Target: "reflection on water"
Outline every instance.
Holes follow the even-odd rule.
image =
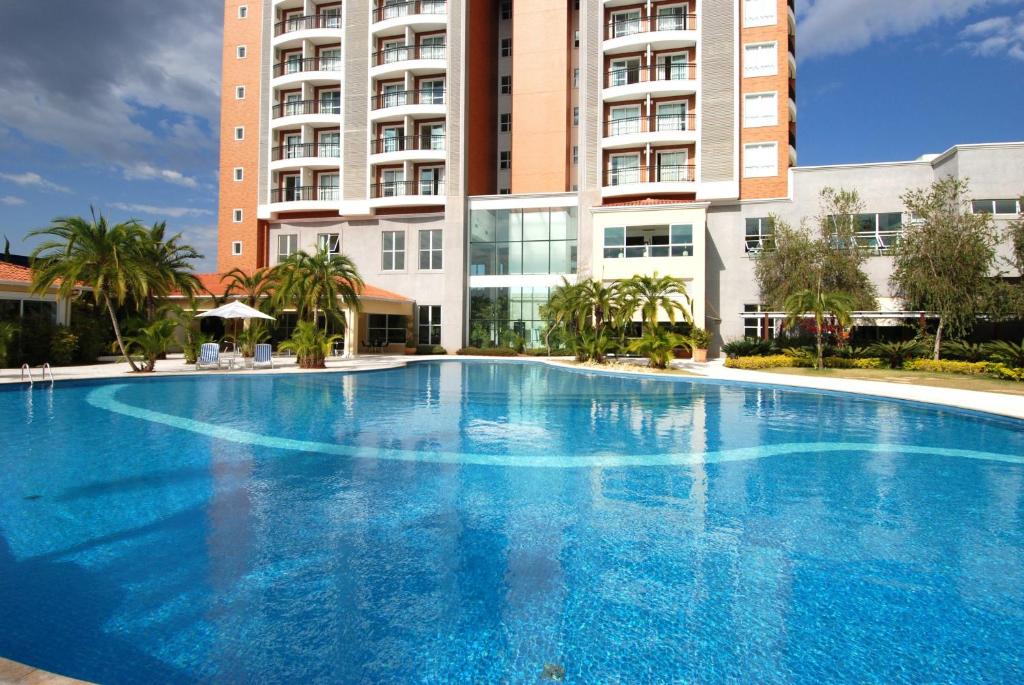
[[[217,440],[94,408],[84,402],[89,386],[58,388],[43,416],[21,393],[0,392],[0,434],[10,437],[0,453],[0,579],[0,631],[0,654],[103,683],[136,682],[140,672],[159,672],[166,681],[534,682],[546,663],[561,664],[571,682],[830,682],[870,678],[876,682],[1021,682],[1020,642],[1024,637],[1024,465],[1013,463],[885,451],[818,452],[815,442],[902,444],[1024,454],[1019,424],[903,405],[750,387],[598,377],[536,366],[444,363],[366,374],[180,379],[132,384],[117,395],[124,402],[180,416],[293,439],[379,447],[514,455],[527,451],[566,455],[700,453],[778,443],[808,444],[806,453],[739,461],[654,467],[545,469],[408,462],[290,452]]]

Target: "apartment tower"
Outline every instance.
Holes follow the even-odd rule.
[[[352,257],[368,283],[406,299],[409,308],[370,325],[393,343],[404,337],[403,316],[415,316],[415,342],[439,341],[449,349],[519,336],[536,345],[543,327],[539,312],[552,287],[584,276],[612,280],[655,271],[686,279],[697,324],[705,323],[708,208],[788,196],[789,168],[795,164],[795,19],[791,0],[702,0],[646,2],[623,0],[226,0],[218,269],[271,267],[295,251],[323,248]]]

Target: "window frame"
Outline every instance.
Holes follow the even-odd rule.
[[[285,261],[292,255],[298,252],[298,233],[281,233],[277,235],[277,247],[276,254],[278,263]],[[283,243],[288,248],[286,252],[282,250]]]
[[[416,329],[417,327],[417,344],[422,345],[440,345],[441,335],[441,318],[442,314],[441,309],[441,305],[418,305],[417,310]],[[424,333],[426,333],[426,340],[424,340]]]
[[[779,151],[779,146],[777,142],[773,141],[763,141],[743,144],[743,178],[773,178],[779,176],[779,163],[778,159]],[[748,162],[751,148],[769,148],[774,150],[773,163],[771,173],[768,172],[768,167],[762,165],[752,168]],[[763,167],[766,171],[755,171]]]
[[[406,271],[406,231],[402,229],[392,229],[381,231],[381,271],[390,273]],[[385,240],[387,235],[391,235],[391,248],[387,247]],[[387,266],[387,259],[390,255],[390,267]],[[401,247],[396,247],[400,236]]]
[[[751,128],[774,127],[779,125],[779,117],[778,113],[779,103],[778,91],[761,91],[763,92],[748,93],[744,94],[743,107],[744,107],[743,124],[743,128]],[[759,119],[763,121],[753,121],[748,117],[749,107],[749,101],[756,98],[767,98],[770,97],[773,102],[772,114],[769,121],[763,114]]]
[[[778,75],[779,69],[779,63],[778,54],[779,48],[777,39],[772,41],[762,41],[743,44],[743,78],[757,78]],[[751,67],[749,58],[753,50],[764,50],[766,54],[770,53],[772,56],[772,65]]]
[[[424,271],[438,272],[443,270],[443,229],[428,228],[418,230],[418,240],[417,244],[418,258],[418,271]],[[423,239],[424,234],[428,235],[427,247],[423,246]],[[428,266],[424,266],[424,257]]]

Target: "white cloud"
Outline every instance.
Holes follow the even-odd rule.
[[[825,55],[850,53],[886,38],[911,35],[924,28],[946,22],[961,19],[978,9],[1021,0],[804,0],[799,7],[798,48],[800,57],[816,57]]]
[[[64,186],[51,182],[34,172],[26,172],[21,174],[5,173],[0,173],[0,178],[20,186],[27,187],[35,187],[43,189],[66,193],[71,193],[70,189]]]
[[[175,218],[205,216],[215,214],[212,210],[208,209],[189,207],[165,207],[143,204],[115,202],[110,204],[110,207],[124,212],[145,214],[153,216]]]
[[[6,196],[0,197],[0,204],[11,206],[18,206],[23,205],[26,203],[24,199],[14,196],[8,195]]]
[[[138,163],[124,168],[124,175],[127,180],[159,180],[189,188],[198,188],[198,181],[194,178],[185,175],[180,172],[169,169],[161,169],[147,163]]]
[[[968,25],[960,34],[961,45],[976,55],[987,57],[1007,56],[1024,62],[1024,10],[1014,16],[1010,15],[994,17]]]

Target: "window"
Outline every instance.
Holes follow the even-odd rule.
[[[579,126],[579,120],[580,108],[577,106],[573,106],[573,126]]]
[[[239,182],[243,181],[244,177],[244,171],[243,167],[237,167],[233,169],[233,175],[234,181]]]
[[[442,269],[442,230],[438,229],[419,230],[419,268],[422,270],[438,270]]]
[[[406,317],[397,315],[369,314],[368,321],[367,339],[372,346],[377,346],[391,344],[404,344],[406,340]]]
[[[418,344],[425,345],[439,345],[441,338],[441,307],[434,305],[418,306]]]
[[[778,160],[777,143],[762,143],[748,144],[744,146],[744,167],[743,174],[745,178],[769,177],[778,176]]]
[[[245,45],[239,45],[236,49],[236,55],[238,59],[242,59],[246,58],[247,54],[247,49]]]
[[[692,257],[694,252],[693,239],[693,226],[689,224],[675,224],[671,225],[659,225],[604,228],[604,259],[639,258]]]
[[[760,314],[767,311],[767,306],[760,304],[745,304],[744,309],[744,337],[762,340],[769,340],[774,338],[776,328],[780,326],[784,320],[784,316],[765,316]]]
[[[287,260],[291,255],[296,253],[298,248],[298,234],[279,234],[277,243],[278,245],[277,255],[278,263]]]
[[[640,182],[640,154],[621,154],[611,156],[609,160],[609,165],[608,176],[606,185],[615,186]]]
[[[405,269],[405,231],[384,231],[382,234],[382,271],[401,271]]]
[[[504,113],[499,115],[499,132],[509,132],[511,129],[511,113]]]
[[[242,5],[238,7],[238,18],[243,19],[247,18],[248,14],[248,10],[247,5]]]
[[[244,86],[236,86],[235,92],[235,96],[236,100],[241,100],[245,99],[246,90]]]
[[[234,256],[238,256],[242,255],[243,251],[243,245],[242,241],[233,241],[231,245],[231,254]]]
[[[244,140],[244,127],[234,127],[234,138],[236,141],[240,141]]]
[[[777,23],[776,0],[744,0],[743,5],[743,25],[748,28],[752,27],[769,26]]]
[[[498,194],[501,195],[506,195],[510,194],[510,188],[500,188]]]
[[[778,124],[777,94],[773,92],[747,94],[744,99],[744,127],[749,128],[753,127],[774,126]]]
[[[317,199],[323,201],[337,201],[339,198],[340,175],[336,173],[321,173],[318,177]]]
[[[579,86],[579,82],[580,70],[578,67],[573,69],[573,88],[578,90]]]
[[[572,148],[572,162],[573,166],[578,165],[578,146],[574,145]]]
[[[500,41],[500,55],[503,57],[510,57],[512,48],[512,42],[510,38],[502,38]]]
[[[505,20],[511,19],[512,13],[512,7],[511,0],[502,0],[500,6],[500,19]]]
[[[973,213],[978,214],[987,213],[1001,215],[1012,215],[1020,213],[1017,199],[995,199],[989,200],[973,200],[972,205]]]
[[[506,75],[500,77],[500,94],[511,94],[512,90],[511,80],[511,76]]]
[[[575,208],[545,208],[525,210],[471,210],[469,272],[471,276],[490,275],[575,273],[577,262],[577,225]]]
[[[745,252],[749,254],[756,254],[765,249],[769,249],[771,236],[773,229],[773,225],[769,217],[757,217],[745,219]]]
[[[870,249],[880,254],[888,253],[892,250],[902,234],[903,216],[901,212],[891,212],[887,213],[869,213],[856,215],[853,219],[856,224],[855,241],[859,247]]]
[[[771,42],[750,44],[744,45],[744,62],[743,73],[744,77],[752,77],[769,76],[777,74],[778,69],[777,58],[777,42]]]
[[[235,223],[243,223],[243,209],[234,209],[232,215],[232,221]]]
[[[499,169],[510,169],[511,165],[510,151],[499,151]]]
[[[317,237],[317,242],[318,250],[326,250],[327,254],[332,256],[341,254],[341,236],[337,233],[320,233]]]
[[[580,44],[580,32],[581,31],[577,30],[574,33],[574,47],[578,48]]]

